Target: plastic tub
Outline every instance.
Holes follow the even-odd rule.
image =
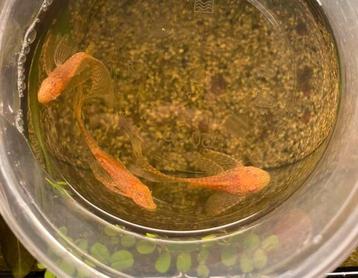
[[[265,275],[271,277],[318,277],[338,266],[357,244],[358,238],[358,170],[358,150],[356,146],[358,135],[358,99],[357,94],[358,54],[357,50],[358,36],[358,2],[352,0],[328,1],[320,0],[320,4],[328,17],[337,41],[342,69],[342,99],[336,127],[327,150],[315,171],[301,188],[284,203],[263,217],[237,230],[223,231],[204,237],[194,235],[187,237],[164,236],[132,232],[121,227],[112,225],[75,201],[66,191],[55,190],[48,185],[45,174],[35,160],[26,141],[20,132],[22,124],[18,88],[25,85],[17,80],[17,62],[21,58],[21,41],[44,1],[3,0],[0,4],[0,194],[0,212],[22,243],[42,262],[52,271],[61,277],[124,277],[131,276],[150,277],[177,276],[181,273],[191,276],[206,275],[209,266],[211,276],[238,276],[251,271],[254,276]],[[147,267],[148,258],[155,256],[161,258],[155,267]],[[205,249],[218,258],[205,262]],[[26,35],[30,44],[37,35],[30,30]],[[123,245],[135,249],[135,253],[124,250]],[[251,257],[244,255],[251,250],[255,254]],[[54,1],[46,0],[44,6],[49,5]],[[114,246],[123,246],[110,253]],[[241,250],[239,255],[235,250]]]

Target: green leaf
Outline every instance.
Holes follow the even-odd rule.
[[[52,273],[50,271],[46,271],[44,277],[45,278],[56,278],[56,276]]]
[[[151,238],[158,238],[158,235],[150,233],[146,233],[146,237]]]
[[[157,259],[155,263],[155,269],[160,273],[165,273],[169,270],[171,263],[171,255],[168,251],[164,251]]]
[[[2,218],[0,216],[0,247],[6,263],[15,278],[21,278],[25,276],[30,272],[31,272],[36,263],[36,261],[26,249],[22,245],[8,227]]]
[[[104,229],[104,232],[107,236],[112,237],[114,237],[118,235],[118,232],[114,229],[113,228],[110,224],[108,227],[107,225]]]
[[[253,271],[254,267],[252,259],[246,254],[242,254],[240,257],[240,268],[243,273],[249,273]]]
[[[78,246],[82,251],[86,252],[88,249],[88,241],[84,239],[77,239],[75,242],[76,246]]]
[[[76,275],[73,277],[78,278],[90,278],[94,277],[90,275],[92,274],[87,273],[89,272],[83,269],[77,269]]]
[[[84,270],[80,269],[78,269],[75,277],[78,278],[88,278],[90,277]]]
[[[129,248],[134,246],[136,242],[136,240],[134,236],[130,235],[124,235],[121,239],[121,245],[126,248]]]
[[[191,268],[192,264],[192,260],[191,255],[189,252],[182,252],[178,254],[176,262],[176,266],[178,271],[184,273],[188,272]]]
[[[236,264],[238,256],[237,257],[237,252],[236,248],[235,248],[231,246],[226,246],[228,247],[224,247],[221,252],[221,261],[225,266],[230,267]]]
[[[133,254],[126,250],[120,250],[112,254],[110,261],[111,259],[111,267],[112,267],[117,270],[121,271],[132,267],[134,263],[134,259]]]
[[[216,237],[216,235],[210,234],[212,235],[207,235],[201,238],[201,240],[206,241],[214,240]]]
[[[210,247],[214,245],[215,243],[214,239],[217,237],[214,235],[208,235],[201,238],[201,240],[205,242],[203,243],[205,247]]]
[[[46,178],[46,180],[53,188],[57,190],[61,193],[67,193],[66,189],[67,185],[67,183],[62,181],[51,181],[50,179]]]
[[[263,240],[261,244],[261,248],[267,252],[271,251],[278,248],[279,244],[279,239],[277,235],[270,235]]]
[[[37,267],[39,270],[43,270],[47,268],[42,264],[40,263],[37,263]]]
[[[199,264],[199,265],[196,270],[197,272],[198,277],[202,278],[206,278],[209,277],[210,271],[208,267],[204,264]]]
[[[243,247],[245,251],[252,251],[256,249],[260,246],[260,238],[257,234],[253,233],[249,233],[251,234],[246,235],[243,241]]]
[[[96,243],[91,247],[90,252],[95,258],[102,262],[106,263],[109,261],[110,255],[107,247],[104,245],[100,243]]]
[[[268,259],[266,253],[261,249],[257,249],[259,250],[256,250],[253,256],[253,261],[255,268],[259,270],[264,268],[267,264]]]
[[[144,255],[153,253],[155,251],[156,247],[155,243],[151,241],[141,240],[137,242],[136,248],[138,252],[139,253]]]
[[[70,276],[73,277],[74,273],[75,275],[76,270],[72,263],[68,262],[70,261],[64,260],[60,262],[58,266],[59,266],[59,268]]]

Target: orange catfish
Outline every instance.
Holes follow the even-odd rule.
[[[257,192],[264,188],[270,181],[270,175],[265,171],[259,168],[251,166],[244,166],[240,165],[232,169],[227,170],[223,172],[213,176],[194,178],[176,178],[177,181],[182,182],[188,183],[195,186],[199,186],[222,191],[233,194],[241,194],[239,195],[250,193]]]
[[[142,153],[142,140],[138,135],[132,134],[132,142],[133,152],[136,157],[138,167],[133,167],[133,171],[138,175],[148,179],[148,180],[160,182],[177,182],[186,183],[193,186],[201,187],[226,192],[232,194],[244,195],[250,193],[258,192],[268,185],[270,181],[270,174],[265,170],[252,166],[244,166],[239,162],[230,169],[224,170],[217,174],[204,177],[197,177],[191,178],[171,176],[163,173],[151,165]]]
[[[81,68],[88,64],[89,55],[83,52],[80,52],[75,54],[62,64],[57,66],[53,71],[49,73],[47,78],[42,82],[38,93],[38,101],[42,104],[47,104],[54,100],[58,97],[69,87],[72,81],[75,76],[80,76],[79,72]]]
[[[137,170],[136,174],[148,178],[153,181],[172,182],[179,182],[186,183],[193,186],[202,187],[214,190],[223,191],[232,194],[244,195],[245,194],[257,192],[261,190],[269,184],[270,180],[270,174],[264,170],[256,167],[239,165],[233,168],[211,176],[190,178],[172,176],[163,173],[154,167],[146,163],[146,165],[140,165],[141,169]]]
[[[96,160],[88,162],[96,178],[109,189],[122,195],[132,199],[136,204],[148,210],[155,210],[156,208],[151,192],[147,186],[143,184],[140,180],[130,173],[123,164],[101,149],[85,127],[81,115],[82,106],[84,99],[82,93],[81,84],[89,80],[91,81],[92,85],[89,95],[102,93],[103,94],[112,94],[111,78],[107,69],[101,61],[84,52],[78,52],[56,67],[53,71],[49,72],[48,76],[41,84],[38,94],[38,101],[43,104],[47,104],[53,101],[67,90],[77,88],[79,95],[74,107],[76,119],[87,144],[95,159]]]
[[[101,95],[104,93],[111,96],[113,92],[111,76],[105,65],[99,60],[84,52],[78,52],[70,57],[61,64],[57,65],[52,71],[48,73],[48,77],[42,82],[38,93],[38,101],[42,104],[47,104],[59,97],[64,91],[72,89],[85,82],[91,79],[92,85],[90,94],[92,95],[96,94]]]
[[[104,184],[109,189],[122,195],[132,199],[136,204],[148,210],[155,210],[156,208],[151,192],[147,186],[145,185],[126,168],[123,164],[101,149],[98,145],[96,141],[91,135],[85,127],[81,115],[81,110],[82,104],[81,95],[79,96],[80,100],[75,106],[75,114],[78,124],[86,142],[91,152],[100,166],[106,173],[107,175],[101,174],[101,169],[98,169],[94,164],[90,164],[92,170],[96,178]]]

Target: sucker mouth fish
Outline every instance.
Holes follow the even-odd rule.
[[[270,181],[270,174],[264,170],[256,167],[239,165],[234,168],[227,170],[215,175],[203,177],[196,177],[192,178],[178,177],[165,174],[149,164],[148,160],[145,159],[138,163],[139,167],[131,167],[135,174],[152,181],[158,182],[179,183],[185,183],[192,186],[199,187],[226,192],[232,194],[243,195],[245,194],[258,192],[268,185]]]
[[[265,170],[252,166],[245,166],[241,164],[241,162],[235,160],[228,155],[214,151],[211,151],[211,158],[215,160],[220,160],[220,164],[232,164],[230,168],[213,175],[202,177],[195,177],[191,178],[168,175],[160,171],[151,165],[143,153],[142,146],[143,141],[134,129],[127,125],[124,129],[131,135],[131,141],[136,164],[131,170],[136,174],[151,181],[173,183],[185,183],[192,186],[206,188],[226,192],[232,194],[244,195],[250,193],[258,192],[268,185],[271,179],[270,174]]]
[[[96,141],[85,127],[82,119],[81,110],[84,98],[82,93],[78,93],[77,102],[75,105],[75,117],[86,142],[96,161],[90,162],[90,167],[97,180],[104,184],[108,188],[113,191],[131,199],[138,205],[148,210],[154,211],[157,207],[153,200],[151,192],[148,187],[144,184],[126,168],[124,164],[117,160],[109,154],[102,150],[98,145]]]
[[[82,107],[86,98],[98,95],[109,95],[110,99],[113,95],[112,81],[107,68],[101,61],[84,52],[78,52],[70,56],[65,54],[61,42],[56,49],[54,58],[56,67],[51,71],[49,66],[44,66],[48,76],[42,83],[38,92],[38,101],[42,104],[47,105],[56,99],[66,91],[77,89],[75,98],[74,109],[76,120],[86,143],[93,156],[88,162],[95,178],[111,191],[131,199],[139,206],[150,211],[154,211],[157,207],[153,200],[152,194],[149,188],[144,184],[125,167],[124,164],[107,153],[100,148],[96,141],[85,127],[82,117]],[[91,81],[91,88],[87,95],[84,97],[82,85],[88,81]],[[48,61],[44,62],[49,65]]]

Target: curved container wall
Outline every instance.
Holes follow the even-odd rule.
[[[284,277],[317,277],[335,268],[357,244],[358,236],[358,147],[358,81],[358,2],[354,0],[321,0],[321,5],[328,18],[337,41],[342,69],[342,99],[336,128],[324,157],[315,171],[304,185],[284,203],[273,211],[249,225],[228,233],[218,233],[215,237],[205,238],[146,237],[109,224],[80,205],[68,193],[54,190],[46,184],[46,176],[34,159],[29,147],[18,130],[21,116],[20,103],[17,88],[17,63],[21,49],[21,43],[29,26],[43,3],[39,0],[26,1],[16,0],[2,0],[0,6],[0,212],[21,241],[32,253],[52,271],[62,277],[79,276],[83,277],[170,276],[178,275],[177,270],[160,275],[145,267],[146,256],[134,257],[134,265],[129,268],[122,264],[123,259],[116,265],[116,259],[105,254],[99,257],[93,249],[80,246],[80,242],[88,241],[91,247],[96,242],[101,242],[100,249],[111,250],[115,244],[125,236],[131,235],[137,242],[155,244],[155,255],[161,250],[174,250],[171,264],[175,264],[179,254],[192,254],[206,248],[214,252],[221,252],[225,246],[245,246],[244,241],[253,234],[264,240],[277,233],[277,223],[283,222],[290,235],[268,255],[268,263],[254,273]],[[211,274],[217,276],[224,276],[230,274],[241,274],[245,267],[241,257],[233,257],[235,262],[232,267],[223,268],[219,260],[210,262]],[[71,238],[65,233],[63,227],[66,227]],[[195,276],[195,272],[188,270],[188,274]],[[191,265],[195,264],[196,260],[193,256]],[[63,261],[67,263],[71,267],[64,267]],[[131,258],[127,258],[132,265]]]

